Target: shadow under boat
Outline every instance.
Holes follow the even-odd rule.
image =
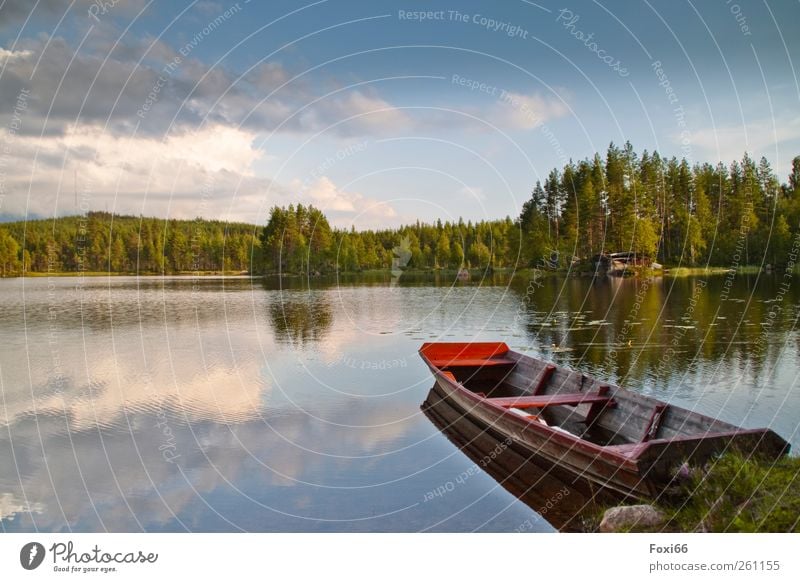
[[[421,407],[424,414],[445,436],[471,460],[481,467],[504,488],[539,514],[558,530],[566,532],[578,532],[587,531],[587,517],[596,515],[601,506],[606,506],[630,499],[617,491],[601,487],[591,481],[581,479],[544,458],[515,445],[513,441],[488,427],[477,424],[467,415],[450,405],[434,385]]]

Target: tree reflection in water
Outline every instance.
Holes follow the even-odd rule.
[[[291,291],[283,293],[277,301],[269,305],[269,314],[276,341],[297,347],[301,347],[307,343],[320,341],[329,330],[333,321],[333,310],[327,295],[319,292],[299,292]]]

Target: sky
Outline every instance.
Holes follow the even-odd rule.
[[[201,217],[264,224],[273,205],[312,204],[323,210],[336,227],[375,228],[422,221],[515,217],[536,181],[569,161],[603,154],[611,141],[699,163],[739,160],[745,152],[768,159],[782,182],[800,151],[800,85],[795,65],[800,63],[800,3],[746,0],[609,2],[456,1],[294,1],[0,0],[0,221],[45,218],[102,210],[119,214],[182,218]]]

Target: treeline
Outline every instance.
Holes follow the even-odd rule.
[[[263,264],[256,228],[252,225],[200,219],[190,220],[170,220],[129,216],[116,216],[103,212],[90,212],[84,216],[10,223],[0,225],[0,276],[18,275],[23,272],[54,272],[175,273],[201,271],[250,271],[251,259],[257,264]]]
[[[698,164],[691,167],[685,159],[666,159],[656,152],[636,154],[629,142],[621,149],[611,143],[604,159],[599,155],[551,171],[543,184],[537,182],[519,217],[520,247],[523,264],[532,264],[556,252],[563,267],[575,258],[584,259],[603,252],[632,251],[665,264],[728,266],[735,264],[784,264],[800,223],[800,157],[795,158],[787,184],[781,185],[765,157],[757,163],[747,155],[729,165]]]
[[[543,184],[537,182],[517,219],[471,222],[418,223],[396,229],[357,232],[332,230],[322,212],[312,207],[273,208],[262,238],[267,272],[353,271],[394,266],[417,268],[473,268],[545,265],[567,267],[579,261],[587,266],[594,255],[628,250],[666,265],[697,265],[726,266],[764,263],[778,265],[785,263],[795,235],[800,234],[800,157],[795,158],[787,184],[781,185],[765,157],[757,163],[747,155],[729,165],[690,164],[684,159],[666,159],[656,152],[637,154],[629,142],[622,149],[611,143],[606,154],[551,170]]]
[[[445,268],[455,269],[465,266],[476,268],[512,266],[517,259],[509,245],[514,227],[512,220],[440,222],[433,224],[418,223],[394,229],[357,231],[332,229],[323,213],[312,206],[297,205],[286,208],[274,207],[262,235],[261,241],[264,252],[266,272],[298,273],[302,272],[319,273],[338,271],[350,272],[374,269],[407,268],[422,269]]]
[[[666,159],[656,152],[637,154],[629,142],[620,148],[611,143],[606,153],[552,170],[543,183],[537,182],[517,219],[421,223],[390,229],[361,231],[333,229],[321,210],[301,204],[272,208],[266,227],[206,220],[165,220],[91,212],[87,215],[0,225],[0,277],[29,272],[81,271],[167,273],[199,271],[237,271],[254,273],[323,273],[402,268],[437,269],[522,267],[540,265],[566,267],[604,252],[631,251],[669,266],[686,265],[732,266],[750,264],[785,264],[795,236],[800,235],[800,157],[795,158],[787,184],[782,185],[764,157],[757,163],[747,155],[729,165],[690,164],[684,159]]]

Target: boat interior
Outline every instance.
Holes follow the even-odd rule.
[[[668,405],[655,399],[610,385],[580,373],[511,351],[505,343],[433,343],[424,345],[420,351],[424,358],[444,376],[490,402],[526,419],[599,445],[623,449],[635,447],[650,440],[707,435],[711,432],[735,431],[738,427],[689,411]]]

